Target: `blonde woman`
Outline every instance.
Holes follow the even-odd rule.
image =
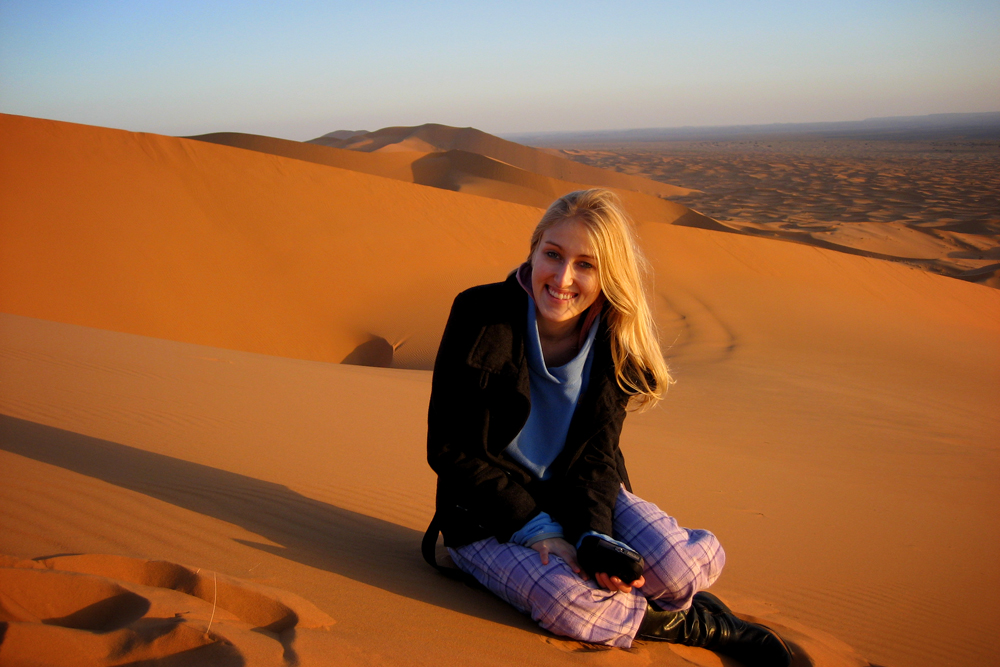
[[[613,193],[600,189],[572,192],[551,204],[532,235],[528,260],[502,283],[479,286],[461,293],[455,300],[436,359],[428,419],[428,461],[438,475],[436,515],[424,538],[424,557],[434,566],[434,545],[440,532],[456,567],[551,632],[587,642],[628,648],[636,637],[706,647],[752,665],[788,665],[792,656],[773,630],[737,619],[719,599],[703,591],[717,579],[725,562],[724,552],[712,532],[682,528],[671,516],[633,494],[618,441],[627,408],[646,409],[660,400],[671,379],[661,354],[642,280],[644,265],[630,225]]]

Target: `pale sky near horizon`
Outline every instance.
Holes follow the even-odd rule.
[[[1000,110],[1000,2],[975,0],[783,2],[558,1],[512,2],[301,2],[116,0],[79,2],[1,0],[0,5],[0,112],[174,135],[237,131],[304,140],[338,129],[366,129],[431,122],[474,127],[494,133],[858,120],[871,117]]]

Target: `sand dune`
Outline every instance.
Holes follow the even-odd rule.
[[[383,154],[376,154],[349,150],[305,142],[299,142],[258,135],[230,132],[220,132],[186,138],[305,161],[413,183],[415,179],[412,166],[414,161],[425,155],[425,152],[407,151]]]
[[[343,139],[328,135],[309,141],[313,143],[364,152],[390,152],[403,151],[436,152],[459,150],[486,156],[539,175],[582,184],[619,188],[662,197],[667,197],[687,194],[692,191],[645,178],[594,168],[544,151],[508,141],[473,128],[458,128],[436,124],[426,124],[415,127],[391,127]]]
[[[633,216],[642,221],[712,228],[718,228],[717,223],[679,204],[641,192],[615,186],[621,180],[615,172],[601,170],[586,183],[563,180],[523,169],[482,154],[456,149],[437,151],[430,145],[423,147],[434,153],[409,150],[368,152],[238,133],[218,133],[189,138],[348,169],[398,180],[540,208],[545,208],[556,198],[568,192],[597,185],[611,188],[626,202]],[[689,194],[690,190],[675,188],[674,195]]]
[[[595,185],[610,188],[618,194],[636,221],[693,226],[711,227],[715,222],[679,204],[640,192],[615,187],[613,176],[602,183],[574,183],[538,174],[477,153],[453,149],[447,151],[428,154],[413,163],[414,180],[419,183],[450,190],[537,207],[544,210],[556,198],[574,190],[584,189]]]
[[[194,141],[0,115],[6,149],[0,157],[0,554],[0,621],[8,623],[0,664],[36,635],[65,656],[67,646],[104,660],[112,637],[134,637],[134,653],[118,661],[174,656],[177,664],[192,664],[198,653],[242,664],[347,664],[579,665],[726,664],[705,650],[641,643],[630,651],[600,650],[548,635],[496,599],[439,576],[419,560],[418,541],[433,509],[433,476],[423,460],[429,367],[453,294],[472,284],[500,279],[523,258],[539,209],[490,198],[488,189],[517,186],[512,167],[456,152],[439,172],[447,177],[492,169],[458,185],[479,194],[429,187],[329,164]],[[678,380],[663,408],[628,418],[622,438],[635,488],[689,525],[713,529],[727,548],[728,565],[715,590],[735,608],[780,630],[799,654],[795,665],[989,665],[1000,658],[988,629],[1000,622],[997,575],[1000,426],[1000,291],[869,257],[674,224],[646,223],[639,230],[656,272],[656,314]]]
[[[369,341],[381,339],[394,349],[393,366],[429,369],[439,336],[418,326],[427,317],[442,319],[450,306],[448,299],[426,303],[421,294],[437,289],[457,293],[464,286],[495,279],[527,253],[521,244],[540,214],[537,209],[502,202],[504,193],[538,203],[551,198],[531,188],[560,189],[554,182],[472,154],[446,155],[440,169],[431,162],[415,169],[429,181],[455,178],[454,187],[476,189],[480,196],[461,195],[355,171],[340,168],[193,141],[8,116],[1,116],[7,143],[0,174],[13,197],[5,207],[0,276],[6,286],[0,304],[7,312],[172,339],[305,359],[340,362],[366,344],[353,358],[368,359]],[[695,215],[683,206],[633,192],[623,197],[654,220],[682,222]],[[448,264],[471,248],[494,248],[493,260],[468,266],[462,277],[431,270],[412,276],[413,262],[430,267]],[[350,247],[379,256],[378,271],[365,273],[363,264],[337,260]],[[483,236],[476,222],[489,220],[489,235]],[[483,198],[491,186],[501,194],[498,199]]]
[[[8,116],[2,117],[5,144],[0,173],[6,191],[0,250],[1,308],[7,312],[139,334],[296,358],[339,362],[376,335],[395,347],[394,365],[429,369],[439,336],[419,326],[426,319],[442,320],[451,302],[425,299],[426,293],[457,292],[467,285],[492,279],[527,254],[519,241],[529,233],[539,214],[537,209],[435,189],[352,171],[193,141]],[[432,269],[414,274],[412,266],[442,267],[472,249],[493,248],[493,260],[465,265],[461,275]],[[483,236],[480,221],[489,221],[489,235]]]

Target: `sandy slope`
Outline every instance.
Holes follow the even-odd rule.
[[[368,152],[240,133],[217,133],[189,138],[213,143],[338,167],[418,184],[545,209],[553,200],[566,193],[596,185],[613,189],[626,203],[637,220],[710,228],[718,226],[715,222],[677,203],[632,189],[624,189],[621,174],[599,169],[596,174],[584,173],[590,179],[584,182],[574,182],[520,168],[480,153],[457,149],[437,150],[432,146],[426,146],[429,152],[410,150]],[[625,181],[624,185],[662,190],[676,196],[690,194],[691,190],[667,186],[642,179],[632,179],[637,182]],[[581,166],[571,162],[570,177]],[[520,147],[525,153],[536,149]],[[550,169],[549,173],[558,173],[559,169]],[[486,134],[491,140],[502,141]],[[478,144],[469,147],[482,149]]]
[[[473,283],[499,279],[521,259],[538,210],[327,166],[196,142],[7,116],[4,122],[0,316],[0,549],[0,613],[11,625],[0,655],[36,632],[84,651],[93,664],[117,664],[94,629],[133,637],[134,656],[222,650],[218,642],[205,643],[208,573],[231,588],[231,599],[211,598],[234,659],[251,664],[330,664],[441,664],[724,664],[704,651],[646,644],[629,651],[596,651],[547,635],[491,597],[440,577],[420,561],[416,546],[433,507],[433,476],[423,461],[428,371],[338,365],[345,356],[379,357],[378,345],[355,350],[371,334],[397,346],[395,364],[426,369],[454,292]],[[797,665],[989,665],[1000,658],[988,629],[1000,622],[997,575],[1000,425],[1000,292],[883,261],[770,240],[650,223],[640,232],[657,273],[656,307],[679,383],[662,409],[628,418],[622,442],[637,491],[691,525],[715,530],[730,557],[717,591],[738,609],[779,628],[802,654]],[[267,608],[308,609],[292,627],[245,615],[246,591]],[[48,609],[44,590],[60,591],[63,607]],[[93,554],[83,559],[23,560],[69,553]],[[61,630],[37,621],[61,618]]]
[[[0,167],[5,225],[0,230],[0,308],[7,312],[165,338],[290,357],[339,362],[374,335],[396,347],[396,366],[429,368],[439,338],[417,326],[427,318],[445,318],[451,301],[428,300],[425,293],[456,293],[465,286],[494,278],[527,253],[520,242],[538,219],[537,209],[459,194],[367,174],[188,140],[1,115],[5,146]],[[459,261],[471,251],[484,255],[492,256],[475,264]],[[439,268],[457,262],[464,268],[459,274]]]
[[[0,278],[5,286],[0,305],[8,312],[191,342],[299,358],[340,362],[372,337],[394,348],[393,366],[429,369],[439,339],[416,326],[426,317],[443,318],[451,302],[422,299],[424,291],[441,288],[446,294],[502,274],[527,252],[520,242],[538,219],[538,209],[418,185],[346,169],[195,141],[0,115],[5,142],[0,171],[5,188],[5,224],[0,231]],[[634,193],[658,222],[682,222],[693,214],[681,205]],[[454,263],[471,248],[493,250],[487,261],[464,265],[461,275],[433,269],[413,274],[412,266],[435,267]],[[379,256],[378,269],[343,256],[358,257],[357,248]],[[494,183],[501,192],[517,187],[516,174]],[[483,176],[473,183],[481,195],[492,181]],[[467,154],[470,163],[481,157]]]

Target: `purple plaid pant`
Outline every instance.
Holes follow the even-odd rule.
[[[695,593],[710,586],[720,574],[725,562],[724,551],[713,534],[707,531],[681,528],[674,519],[655,506],[622,489],[617,498],[613,521],[613,537],[628,544],[642,555],[646,563],[645,584],[641,590],[634,588],[631,593],[611,592],[598,586],[592,579],[584,581],[559,557],[550,555],[549,565],[542,565],[538,552],[530,548],[489,538],[449,551],[457,566],[474,577],[492,592],[523,613],[529,614],[539,625],[552,633],[587,642],[629,648],[651,599],[662,610],[688,609]]]

